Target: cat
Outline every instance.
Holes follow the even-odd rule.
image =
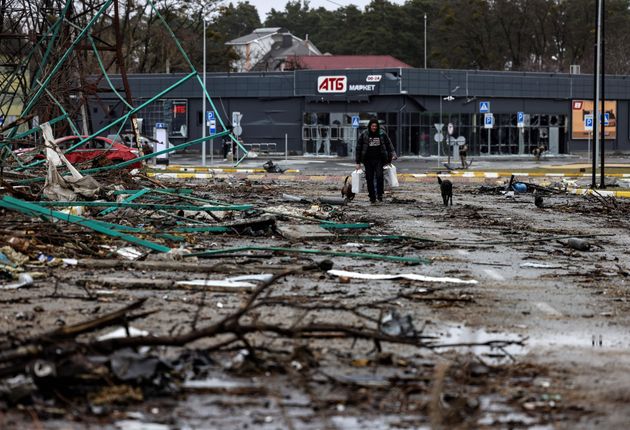
[[[539,161],[542,155],[546,150],[546,149],[543,145],[539,145],[541,146],[535,148],[532,150],[532,154],[534,155],[536,161]]]
[[[449,180],[442,180],[438,175],[437,179],[439,184],[444,206],[448,206],[449,200],[452,207],[452,182]]]

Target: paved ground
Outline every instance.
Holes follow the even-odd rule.
[[[245,169],[261,169],[263,164],[270,159],[283,168],[299,170],[302,174],[349,174],[353,169],[355,165],[353,160],[349,158],[331,157],[291,157],[287,159],[280,157],[267,157],[261,156],[251,159],[247,158],[237,166],[220,159],[215,159],[213,164],[208,157],[206,167],[202,165],[200,155],[195,153],[174,154],[169,160],[171,166],[201,167],[228,169],[232,168]],[[555,172],[589,173],[592,163],[585,155],[564,155],[543,157],[539,162],[530,156],[518,156],[472,157],[472,164],[467,171],[477,172],[503,170]],[[396,165],[400,173],[418,173],[446,171],[445,164],[448,160],[444,157],[415,157],[405,156],[396,161]],[[630,172],[630,155],[606,155],[606,166],[609,173]],[[453,167],[457,167],[454,163],[450,163]]]

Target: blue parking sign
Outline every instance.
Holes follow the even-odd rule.
[[[214,111],[207,111],[206,113],[207,117],[207,121],[210,121],[215,119],[215,116]]]
[[[584,118],[584,127],[586,131],[592,131],[593,129],[593,118],[592,114],[590,115],[586,115]]]
[[[489,129],[493,128],[494,122],[494,118],[492,113],[485,113],[484,116],[484,128]]]

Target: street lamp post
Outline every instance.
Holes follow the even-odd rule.
[[[428,68],[427,67],[427,15],[428,14],[424,13],[424,69]]]
[[[207,129],[206,97],[205,93],[206,83],[206,20],[204,15],[203,20],[203,78],[202,101],[202,109],[203,113],[202,122],[202,138],[204,138],[202,142],[202,166],[206,166],[206,140],[205,140]]]

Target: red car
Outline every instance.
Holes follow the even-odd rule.
[[[138,151],[122,144],[113,142],[111,139],[100,136],[96,136],[71,152],[65,154],[68,161],[74,165],[91,161],[94,167],[104,166],[111,163],[116,164],[138,158]],[[28,163],[33,160],[41,160],[45,159],[45,154],[34,148],[20,148],[14,151],[14,154],[22,158],[24,162]],[[73,136],[67,136],[54,140],[61,151],[64,151],[77,143],[85,137]],[[142,167],[142,162],[137,162],[125,167],[130,169]]]
[[[96,136],[71,152],[64,154],[71,164],[78,164],[91,161],[97,161],[101,159],[111,160],[112,164],[117,164],[121,162],[132,160],[138,157],[138,151],[104,137]],[[55,142],[60,149],[64,151],[86,137],[86,136],[68,136],[57,139]],[[142,167],[142,163],[138,162],[127,166],[130,168],[138,168]]]

